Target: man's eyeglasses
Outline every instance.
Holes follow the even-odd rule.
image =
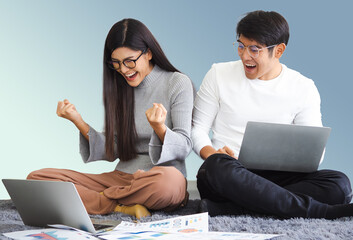
[[[147,49],[144,49],[141,54],[135,59],[126,59],[121,62],[122,61],[117,60],[113,60],[107,61],[107,63],[109,67],[110,68],[117,71],[120,70],[121,64],[121,63],[126,67],[130,69],[134,68],[136,66],[136,62],[143,54],[147,52]]]
[[[241,55],[244,51],[246,47],[247,50],[249,55],[253,58],[257,58],[259,55],[260,51],[267,48],[271,48],[277,46],[278,44],[273,45],[265,47],[260,48],[254,45],[252,45],[245,47],[243,43],[239,42],[234,42],[233,44],[235,48],[237,43],[238,44],[237,49],[239,55]]]

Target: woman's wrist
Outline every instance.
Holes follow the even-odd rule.
[[[157,124],[153,126],[151,126],[161,141],[164,142],[164,137],[166,133],[167,129],[166,125],[164,123],[162,124],[158,124],[157,126]]]
[[[84,121],[81,116],[80,114],[79,116],[78,116],[75,118],[71,119],[71,122],[78,127],[79,126],[81,126],[86,123]]]
[[[79,130],[87,140],[89,139],[88,136],[89,128],[90,128],[88,124],[81,118],[78,119],[74,121],[72,121]]]

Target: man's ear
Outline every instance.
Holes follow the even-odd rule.
[[[280,43],[282,44],[279,44],[276,46],[274,52],[275,50],[275,57],[279,59],[283,54],[286,48],[286,45],[284,43]]]

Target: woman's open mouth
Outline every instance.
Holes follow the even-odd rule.
[[[137,72],[132,72],[134,73],[126,74],[125,73],[125,78],[129,81],[133,81],[136,77],[137,76]]]

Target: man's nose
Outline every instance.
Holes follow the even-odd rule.
[[[242,58],[240,59],[247,60],[251,60],[252,58],[252,56],[250,55],[247,47],[245,47],[243,51],[238,55]]]

